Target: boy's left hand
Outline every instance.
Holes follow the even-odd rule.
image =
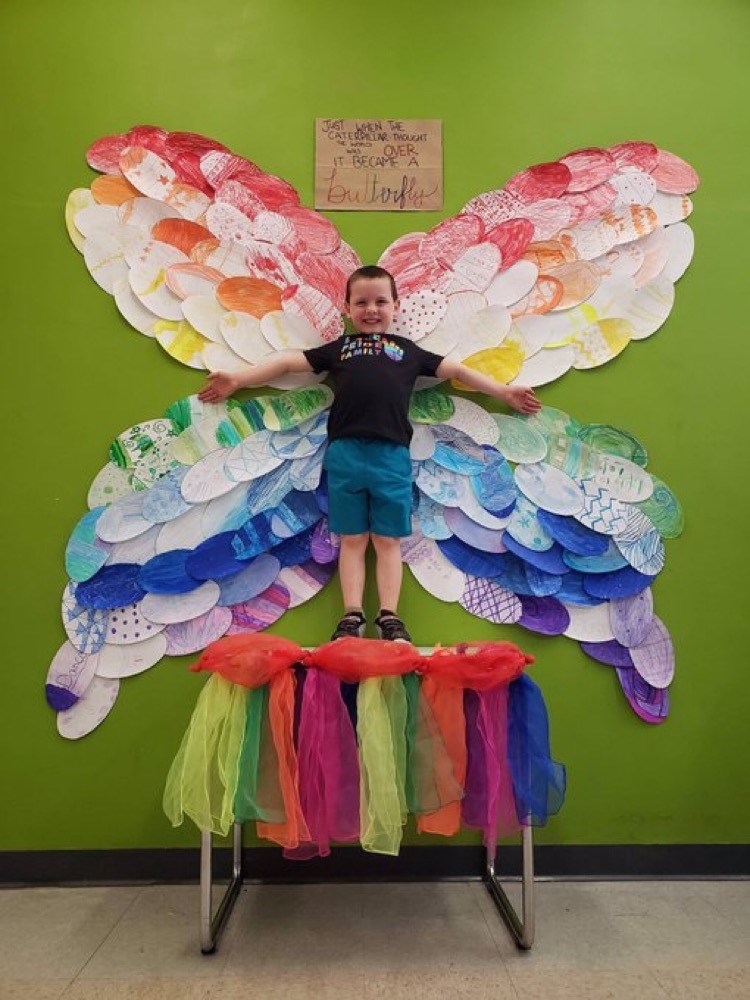
[[[508,386],[504,401],[513,409],[521,413],[530,414],[537,412],[541,408],[541,404],[536,396],[532,388],[521,386]]]

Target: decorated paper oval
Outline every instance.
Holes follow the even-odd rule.
[[[218,604],[224,606],[230,606],[243,603],[255,597],[269,588],[278,575],[282,565],[276,556],[264,553],[254,559],[237,573],[223,578],[220,584],[221,591]]]
[[[458,601],[464,592],[466,581],[466,575],[449,561],[443,554],[434,540],[425,538],[420,533],[415,533],[401,541],[403,557],[415,578],[423,588],[439,600],[450,602]]]
[[[544,438],[534,427],[518,418],[502,414],[493,414],[493,418],[498,425],[499,431],[498,448],[508,460],[518,463],[527,464],[540,462],[546,457],[547,449],[547,444]]]
[[[444,523],[448,533],[438,536],[425,530],[421,502],[418,516],[423,533],[429,537],[436,537],[447,538],[452,533],[463,542],[476,549],[490,553],[501,553],[506,550],[502,529],[494,529],[485,527],[470,518],[459,508],[445,508]]]
[[[588,642],[584,641],[580,643],[582,651],[591,658],[606,665],[617,667],[632,667],[633,663],[628,649],[614,639],[603,642]]]
[[[520,598],[522,609],[522,615],[517,623],[530,630],[546,635],[556,635],[563,634],[570,624],[569,612],[557,598],[552,596],[539,597],[523,594]]]
[[[537,507],[520,494],[508,521],[506,528],[506,534],[526,549],[530,549],[540,552],[550,549],[554,543],[553,538],[549,535],[538,516],[541,513]]]
[[[104,720],[114,705],[119,691],[120,680],[95,676],[82,697],[68,711],[61,711],[57,717],[57,728],[61,736],[70,739],[77,739],[86,736]]]
[[[296,607],[316,596],[330,579],[335,569],[335,562],[328,562],[325,566],[311,560],[301,565],[282,568],[276,581],[288,590],[290,595],[289,609]]]
[[[595,450],[622,457],[642,467],[646,466],[648,458],[646,449],[640,441],[627,432],[607,424],[597,424],[593,423],[584,425],[578,429],[578,437]]]
[[[546,533],[571,553],[583,556],[594,556],[603,554],[607,549],[609,543],[606,537],[593,531],[573,518],[554,514],[547,511],[538,511],[538,521]]]
[[[633,711],[644,721],[651,724],[660,724],[667,718],[669,711],[669,695],[666,689],[655,688],[642,678],[635,668],[623,668],[617,667],[616,671],[623,691]]]
[[[509,624],[518,621],[522,608],[521,602],[517,596],[491,579],[467,575],[464,591],[458,603],[473,615],[498,624]]]
[[[540,508],[562,515],[575,515],[584,507],[584,497],[579,486],[566,474],[550,465],[541,462],[533,464],[517,466],[515,472],[516,483],[525,496]]]
[[[646,588],[637,594],[631,597],[612,599],[609,604],[610,620],[615,639],[624,646],[629,647],[643,643],[650,630],[653,619],[653,600],[651,588]]]
[[[656,477],[652,476],[654,487],[653,493],[648,499],[638,504],[639,509],[643,511],[664,538],[674,538],[680,535],[684,527],[684,515],[680,504],[676,496],[666,484]]]
[[[140,603],[112,610],[108,617],[105,636],[107,645],[127,645],[133,643],[138,643],[164,630],[166,624],[149,621],[143,614]]]
[[[202,650],[226,633],[232,623],[232,614],[229,608],[216,606],[204,614],[180,623],[174,623],[167,626],[163,634],[167,641],[167,655],[174,656],[189,655]]]
[[[82,697],[92,680],[96,671],[98,653],[90,654],[81,652],[68,640],[60,648],[53,659],[47,675],[45,691],[47,702],[56,712],[69,709]]]
[[[68,575],[73,581],[80,582],[87,580],[92,576],[103,566],[107,559],[110,551],[110,545],[100,540],[96,533],[96,523],[104,510],[105,506],[97,506],[84,515],[73,530],[67,545],[65,556],[65,564]]]
[[[674,648],[668,631],[658,616],[654,616],[651,626],[643,642],[630,648],[630,652],[634,666],[642,678],[653,687],[660,689],[665,688],[670,684],[674,676],[675,666]]]
[[[279,619],[289,606],[290,600],[290,593],[282,584],[277,582],[260,594],[252,599],[232,607],[232,623],[227,634],[234,634],[240,632],[255,632],[263,630]]]
[[[109,615],[107,610],[86,607],[80,604],[76,596],[76,584],[69,583],[64,590],[62,602],[62,615],[63,625],[70,641],[77,651],[87,654],[96,653],[104,643]]]

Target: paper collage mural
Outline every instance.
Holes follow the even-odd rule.
[[[47,698],[65,738],[83,737],[102,721],[115,703],[122,680],[156,665],[163,656],[194,654],[224,634],[264,629],[320,591],[335,573],[338,540],[327,530],[327,489],[322,465],[331,392],[317,375],[294,375],[273,383],[274,394],[210,405],[190,396],[118,435],[88,493],[88,508],[68,541],[62,613],[67,639],[53,659],[47,679]],[[664,566],[664,542],[682,532],[683,512],[671,489],[651,472],[646,446],[626,431],[546,407],[531,418],[494,413],[425,379],[412,396],[413,534],[403,541],[403,558],[415,578],[437,601],[454,602],[482,619],[576,640],[589,657],[613,667],[631,709],[650,724],[666,719],[675,658],[668,630],[653,610],[651,584]],[[570,370],[601,366],[663,326],[674,303],[674,286],[693,257],[693,234],[685,221],[699,178],[685,161],[647,142],[628,142],[606,149],[585,149],[523,171],[428,232],[408,233],[387,248],[378,262],[394,274],[403,303],[392,330],[502,381],[543,387]],[[291,185],[206,137],[140,127],[93,143],[87,161],[100,175],[89,187],[73,190],[66,207],[67,228],[89,271],[133,328],[183,364],[197,369],[239,369],[286,348],[305,349],[340,335],[346,277],[361,261],[327,218],[303,206]]]

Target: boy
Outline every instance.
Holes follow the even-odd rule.
[[[328,422],[329,443],[324,464],[328,474],[330,530],[341,536],[339,567],[344,613],[331,638],[363,635],[366,624],[362,609],[365,580],[365,552],[371,540],[376,552],[376,580],[381,611],[375,622],[381,639],[411,641],[397,610],[402,578],[400,538],[411,534],[412,479],[409,446],[412,431],[408,419],[409,398],[418,375],[460,380],[467,385],[497,398],[522,413],[535,413],[541,406],[531,388],[505,386],[457,362],[424,350],[407,338],[386,333],[399,307],[395,281],[389,272],[375,265],[356,269],[347,282],[345,309],[356,331],[315,349],[282,352],[271,360],[235,373],[215,372],[208,376],[208,385],[198,394],[201,400],[212,402],[223,400],[240,387],[260,386],[288,372],[330,372],[335,395]]]

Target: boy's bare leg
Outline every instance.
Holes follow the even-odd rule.
[[[401,591],[403,569],[400,539],[372,534],[371,538],[376,552],[376,577],[380,608],[396,612]]]
[[[369,538],[368,533],[353,535],[340,535],[341,546],[339,557],[339,572],[342,595],[345,611],[362,610],[365,581],[365,556]]]

